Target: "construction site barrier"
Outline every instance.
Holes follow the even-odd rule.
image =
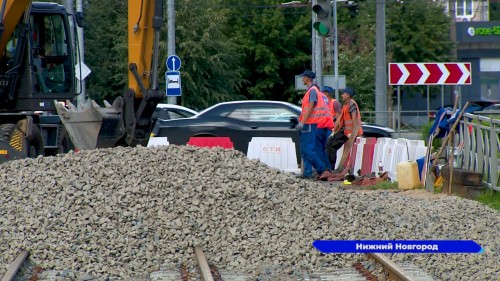
[[[291,138],[277,138],[257,137],[253,137],[248,147],[247,157],[251,159],[257,159],[271,167],[279,169],[285,172],[295,173],[299,174],[301,171],[298,166],[295,145]]]
[[[352,173],[357,176],[362,176],[382,172],[388,172],[389,176],[392,181],[397,181],[397,165],[402,162],[415,161],[425,156],[426,148],[424,141],[417,140],[382,138],[359,138],[358,136],[351,150],[348,158]],[[246,154],[249,159],[257,159],[271,167],[279,169],[283,171],[297,174],[301,172],[296,154],[296,146],[291,138],[265,137],[254,137],[250,142]],[[203,147],[213,147],[217,146],[225,148],[233,148],[233,144],[229,137],[192,137],[187,144]],[[150,139],[148,146],[164,145],[168,145],[168,141],[164,138],[155,137]],[[344,146],[337,151],[337,162],[334,168],[337,168],[344,152]]]
[[[210,148],[215,147],[219,147],[229,149],[235,148],[232,142],[229,137],[191,137],[186,145],[190,145],[200,147],[206,147]]]

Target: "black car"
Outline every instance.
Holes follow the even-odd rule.
[[[274,101],[236,101],[220,103],[209,108],[190,118],[179,119],[175,120],[158,120],[158,130],[153,134],[158,137],[166,137],[170,144],[184,145],[189,141],[190,137],[205,137],[210,136],[229,137],[233,143],[235,149],[247,153],[249,143],[253,137],[284,137],[291,138],[296,145],[297,159],[300,159],[299,132],[294,128],[302,108],[289,103]],[[394,132],[392,129],[368,124],[363,124],[364,133],[366,137],[392,137]]]

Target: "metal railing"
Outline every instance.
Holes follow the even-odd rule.
[[[433,111],[401,111],[401,131],[419,131],[421,127],[425,126],[434,120],[436,111],[432,110]],[[398,111],[362,111],[362,122],[377,124],[376,117],[377,113],[386,114],[388,121],[388,126],[397,131],[398,129]],[[379,125],[386,125],[384,124],[378,124]]]
[[[463,141],[462,168],[468,169],[483,174],[483,184],[493,190],[500,191],[499,172],[500,172],[499,159],[500,143],[499,139],[500,133],[500,119],[496,119],[484,116],[480,116],[466,113],[460,123],[460,141]]]

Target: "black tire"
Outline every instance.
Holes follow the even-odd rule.
[[[0,127],[0,139],[10,143],[10,139],[13,131],[16,126],[15,124],[1,124]]]
[[[74,146],[70,139],[70,138],[64,126],[62,124],[60,128],[60,133],[58,137],[58,148],[56,152],[56,154],[67,153],[72,150],[74,150]]]
[[[44,148],[42,136],[40,130],[37,125],[32,125],[31,135],[27,136],[26,141],[26,142],[28,146],[27,157],[31,158],[35,158],[40,155],[44,155]]]

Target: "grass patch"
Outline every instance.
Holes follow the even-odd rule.
[[[494,192],[488,191],[485,192],[479,196],[478,195],[477,201],[478,201],[498,211],[500,211],[500,192],[492,191]]]
[[[422,138],[428,146],[428,141],[431,128],[434,122],[429,122],[421,127],[420,130],[421,136]],[[434,139],[432,146],[435,149],[439,149],[441,146],[442,142],[442,138],[438,138],[440,139]]]
[[[386,181],[384,181],[375,185],[367,187],[371,190],[384,189],[398,189],[398,183],[396,182]]]

